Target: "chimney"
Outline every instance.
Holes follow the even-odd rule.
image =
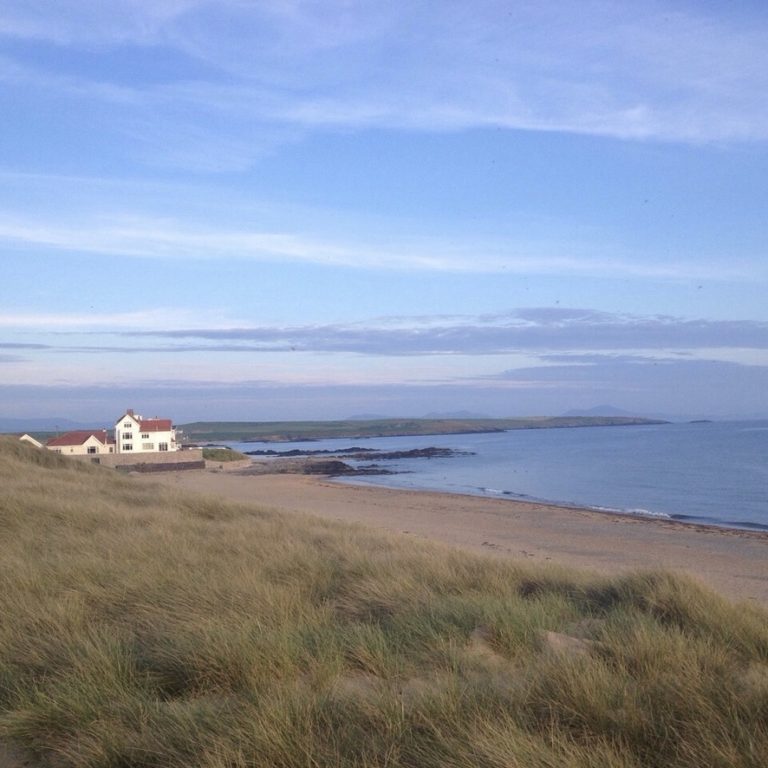
[[[134,410],[132,409],[127,409],[127,414],[130,416],[134,416]]]

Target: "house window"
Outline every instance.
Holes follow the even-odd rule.
[[[150,437],[149,433],[142,433],[141,436],[142,439],[149,439]]]
[[[127,429],[131,429],[132,428],[132,424],[129,422],[127,422],[123,424],[123,428]]]
[[[128,432],[124,432],[122,436],[123,440],[132,440],[132,433]]]
[[[123,451],[131,451],[133,450],[132,445],[131,443],[126,443],[124,444],[123,445]]]
[[[161,442],[158,447],[159,451],[168,451],[168,443],[166,442]]]
[[[142,450],[145,451],[154,451],[154,444],[150,442],[151,443],[143,443],[142,446]]]
[[[94,454],[98,453],[98,448],[95,446],[91,446],[87,447],[87,453],[90,454]]]

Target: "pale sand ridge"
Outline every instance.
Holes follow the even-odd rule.
[[[344,521],[361,523],[392,532],[428,539],[490,555],[587,568],[606,574],[638,569],[663,568],[690,574],[731,599],[755,601],[768,607],[768,534],[728,530],[525,502],[430,492],[341,484],[322,478],[297,475],[239,475],[231,472],[191,471],[154,475],[152,480],[183,489],[231,500]]]

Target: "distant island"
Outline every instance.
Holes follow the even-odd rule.
[[[555,417],[436,419],[362,419],[327,421],[233,422],[196,422],[180,425],[181,437],[186,444],[229,441],[236,442],[282,442],[316,440],[334,438],[363,438],[397,436],[491,433],[522,429],[538,429],[650,425],[669,423],[665,421],[629,416],[561,416]]]

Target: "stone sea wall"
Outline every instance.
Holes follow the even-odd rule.
[[[151,452],[111,454],[72,456],[71,458],[125,471],[151,472],[156,471],[172,471],[186,469],[199,469],[205,467],[201,448],[195,448],[169,452]]]

